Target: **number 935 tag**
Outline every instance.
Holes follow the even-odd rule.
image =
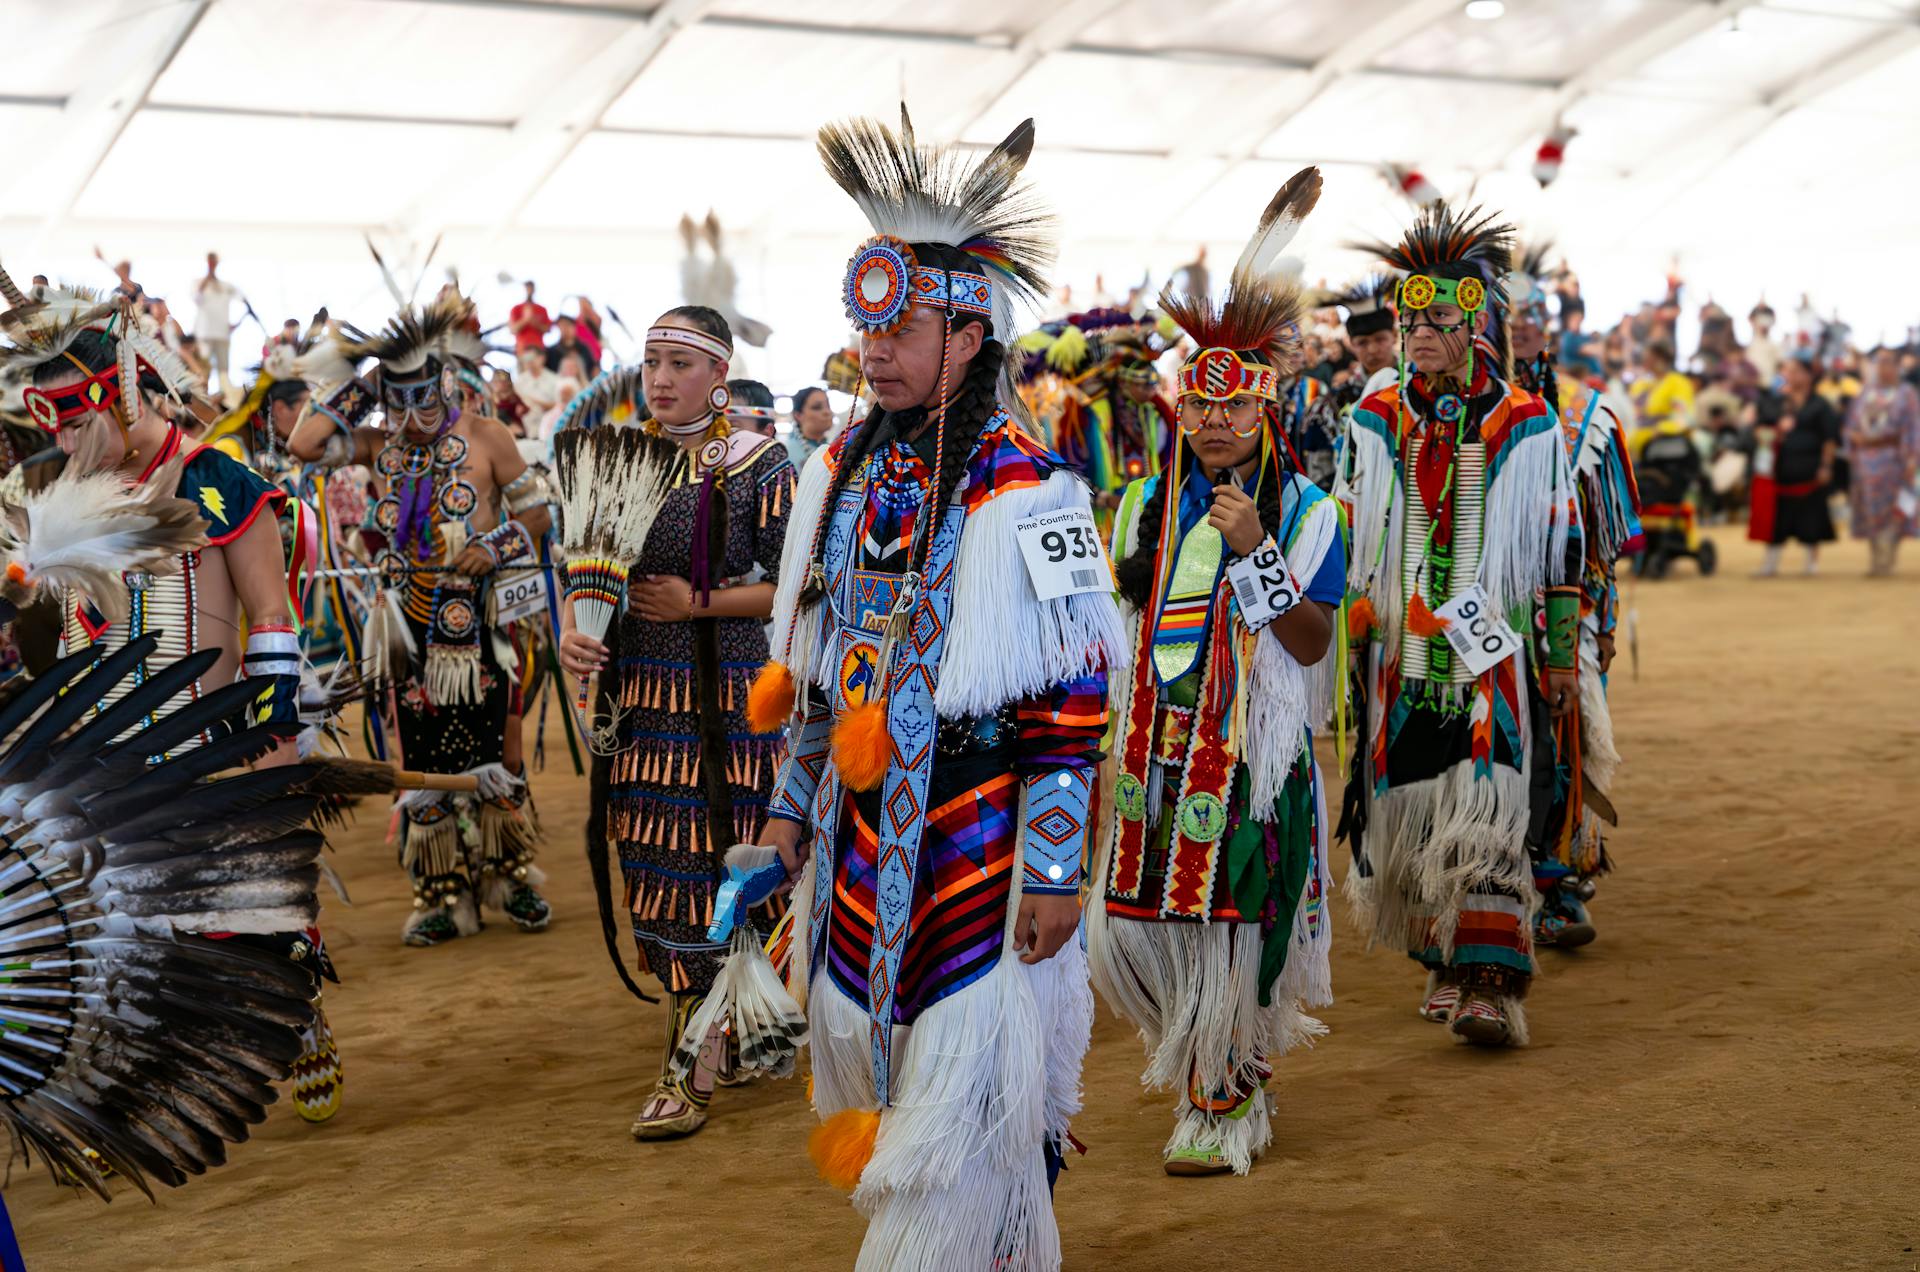
[[[1014,523],[1017,539],[1037,598],[1042,601],[1083,593],[1109,593],[1114,587],[1112,568],[1090,510],[1066,509],[1021,519]]]
[[[1247,556],[1229,565],[1226,575],[1235,593],[1243,620],[1251,630],[1259,630],[1297,605],[1302,597],[1300,586],[1293,576],[1280,549],[1269,539]]]

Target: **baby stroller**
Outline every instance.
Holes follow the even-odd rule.
[[[1687,427],[1668,421],[1642,435],[1633,467],[1642,499],[1641,520],[1646,543],[1634,562],[1637,575],[1652,579],[1664,578],[1674,559],[1693,558],[1702,576],[1711,575],[1718,564],[1715,544],[1700,534],[1694,494],[1702,477],[1703,461]]]

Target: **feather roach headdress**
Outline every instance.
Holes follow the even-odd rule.
[[[176,1186],[216,1165],[261,1122],[302,1049],[301,1031],[313,1024],[315,987],[309,972],[288,958],[194,933],[268,934],[300,929],[314,922],[321,834],[304,828],[316,801],[296,791],[312,772],[301,764],[237,773],[290,734],[288,725],[244,723],[257,688],[242,680],[168,711],[164,705],[205,675],[219,655],[203,650],[152,674],[90,720],[85,718],[124,680],[142,676],[156,641],[151,634],[103,657],[90,648],[64,658],[0,704],[0,882],[8,918],[0,930],[0,1017],[7,1041],[0,1069],[0,1111],[20,1152],[43,1160],[53,1178],[83,1186],[109,1201],[111,1173],[151,1196],[153,1183]],[[182,751],[181,746],[210,731],[220,740]]]
[[[1435,304],[1453,305],[1469,318],[1485,310],[1491,320],[1475,344],[1503,377],[1510,359],[1506,335],[1507,283],[1512,264],[1513,227],[1478,205],[1458,211],[1443,199],[1424,205],[1399,243],[1356,243],[1351,246],[1375,255],[1406,275],[1396,286],[1395,307],[1403,325],[1410,320],[1409,315]]]
[[[1272,268],[1318,200],[1323,182],[1318,168],[1308,166],[1289,179],[1266,206],[1255,231],[1232,270],[1225,300],[1217,305],[1210,296],[1176,293],[1170,283],[1160,296],[1160,308],[1198,346],[1181,371],[1181,393],[1219,402],[1247,392],[1270,401],[1277,397],[1279,380],[1297,369],[1300,348],[1299,321],[1304,305],[1299,287],[1290,280],[1274,276]],[[1261,354],[1266,363],[1243,361],[1242,354]]]
[[[1472,279],[1479,285],[1462,293],[1460,307],[1471,312],[1489,304],[1501,308],[1506,304],[1505,279],[1511,268],[1513,226],[1499,221],[1498,214],[1476,206],[1459,210],[1443,200],[1423,206],[1399,243],[1356,243],[1354,249],[1368,252],[1408,276],[1399,282],[1397,302],[1402,308],[1423,308],[1437,298],[1448,304],[1459,289],[1444,285]]]
[[[339,354],[350,360],[374,359],[384,373],[402,376],[422,370],[431,359],[470,356],[476,360],[487,351],[476,331],[466,330],[475,310],[471,301],[449,289],[418,310],[407,304],[379,332],[371,335],[349,327]]]
[[[19,385],[25,411],[41,428],[55,432],[63,422],[107,408],[138,384],[142,373],[150,373],[149,386],[158,381],[158,394],[182,408],[199,396],[196,378],[187,364],[144,327],[137,306],[122,296],[102,296],[87,289],[72,287],[50,288],[38,298],[28,298],[0,268],[0,296],[7,308],[0,315],[0,332],[8,342],[0,345],[0,377]],[[89,331],[107,339],[115,351],[115,366],[98,374],[80,365],[70,352],[73,344]],[[37,367],[66,358],[88,377],[77,384],[49,391],[30,384]]]
[[[875,118],[859,118],[822,127],[817,136],[818,151],[830,176],[859,205],[877,236],[862,244],[850,261],[844,285],[847,315],[864,330],[883,333],[900,325],[910,302],[988,318],[994,339],[1010,345],[1015,329],[1015,302],[1034,303],[1046,290],[1046,273],[1055,258],[1055,220],[1021,177],[1034,145],[1033,120],[1024,121],[981,158],[955,147],[920,145],[904,104],[898,133]],[[921,264],[909,244],[942,244],[961,251],[978,264],[979,273]]]
[[[1137,316],[1122,308],[1099,308],[1045,324],[1021,337],[1016,344],[1023,356],[1025,378],[1052,373],[1073,378],[1095,370],[1124,374],[1130,369],[1145,366],[1147,376],[1158,379],[1150,365],[1172,345],[1168,337],[1171,325],[1153,311]]]
[[[1385,274],[1374,274],[1339,292],[1326,295],[1321,304],[1328,306],[1337,306],[1344,311],[1346,332],[1353,337],[1365,336],[1389,329],[1394,324],[1393,297],[1399,281],[1396,276]]]

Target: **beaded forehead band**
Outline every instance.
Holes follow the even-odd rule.
[[[660,343],[677,344],[700,351],[721,362],[729,362],[733,351],[730,344],[706,332],[691,328],[671,325],[649,327],[645,339],[646,344]]]
[[[23,402],[28,414],[41,429],[56,434],[62,426],[96,411],[108,411],[120,396],[120,367],[117,360],[103,371],[92,372],[68,350],[64,355],[86,377],[73,384],[49,389],[31,385],[22,390]]]
[[[1401,281],[1397,290],[1397,305],[1401,312],[1423,310],[1434,304],[1451,304],[1467,313],[1477,312],[1486,305],[1486,287],[1478,277],[1469,277],[1458,279],[1442,278],[1427,274],[1413,274]]]
[[[1225,402],[1242,395],[1249,395],[1268,401],[1278,401],[1279,374],[1276,367],[1245,361],[1236,350],[1216,347],[1202,350],[1182,367],[1180,375],[1181,397],[1195,397],[1211,402]]]
[[[992,321],[994,305],[993,284],[985,274],[920,266],[911,247],[898,237],[882,234],[864,241],[850,260],[845,277],[844,298],[847,316],[866,333],[879,336],[893,332],[905,323],[907,306],[915,304],[956,313],[971,313]]]

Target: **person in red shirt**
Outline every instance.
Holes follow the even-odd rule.
[[[516,350],[531,346],[536,347],[543,345],[546,334],[553,324],[548,311],[535,300],[535,283],[529,280],[524,283],[525,300],[510,310],[510,327],[514,334]]]

